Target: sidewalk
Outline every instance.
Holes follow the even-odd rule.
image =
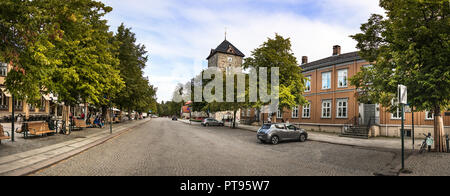
[[[309,140],[334,144],[353,146],[372,148],[401,149],[401,140],[398,138],[386,138],[382,137],[366,139],[361,139],[340,137],[336,134],[316,132],[308,132]],[[260,127],[254,126],[243,125],[239,124],[236,128],[240,129],[255,132],[257,132]],[[405,150],[413,150],[411,138],[410,139],[405,140]],[[419,144],[423,141],[419,140],[416,140],[416,144],[415,149],[419,148]],[[189,124],[189,120],[179,120],[182,122]],[[226,123],[225,126],[230,127],[230,123]],[[200,124],[194,122],[191,124]]]
[[[120,135],[128,131],[133,128],[148,122],[151,120],[147,119],[144,120],[134,121],[113,125],[113,134],[110,134],[109,126],[102,129],[86,129],[82,131],[73,132],[70,136],[62,135],[39,137],[24,140],[22,135],[16,135],[16,142],[5,141],[4,140],[0,146],[0,176],[15,176],[26,175],[34,172],[71,157],[93,147]]]

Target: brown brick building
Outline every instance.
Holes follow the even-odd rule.
[[[302,65],[304,76],[308,78],[307,89],[304,95],[309,102],[307,105],[295,107],[291,109],[285,109],[283,113],[279,112],[272,115],[272,122],[288,122],[298,124],[305,128],[310,130],[339,133],[343,133],[343,127],[350,125],[371,125],[369,136],[386,136],[395,137],[400,136],[401,114],[399,113],[392,114],[378,104],[363,104],[358,102],[356,97],[357,93],[357,89],[349,84],[349,79],[362,69],[362,67],[371,65],[360,57],[357,52],[341,54],[341,46],[334,46],[332,56],[316,61],[308,63],[308,57],[302,57]],[[433,127],[434,117],[432,113],[424,112],[414,113],[415,135],[420,136],[424,133],[433,133]],[[405,115],[407,135],[411,135],[412,121],[412,112],[407,110]],[[242,111],[242,119],[258,119],[256,110],[245,111]],[[446,132],[450,134],[450,117],[448,112],[441,115],[443,115]],[[258,117],[267,121],[269,114],[262,114]]]

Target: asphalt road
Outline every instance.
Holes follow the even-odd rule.
[[[309,141],[304,143],[294,142],[282,143],[278,145],[261,144],[256,138],[256,133],[237,129],[210,127],[201,127],[197,125],[188,125],[181,122],[175,122],[168,119],[153,119],[152,121],[114,139],[46,169],[34,174],[39,175],[62,176],[68,175],[97,176],[197,176],[289,176],[332,175],[372,175],[376,173],[385,173],[398,166],[400,156],[397,151],[385,149],[370,149]]]

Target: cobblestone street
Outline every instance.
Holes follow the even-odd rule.
[[[224,176],[267,176],[328,175],[373,175],[377,173],[392,172],[400,162],[399,150],[367,148],[346,146],[310,141],[303,143],[294,142],[284,143],[275,146],[261,144],[256,140],[255,133],[238,129],[220,128],[210,127],[206,128],[195,125],[191,126],[180,122],[175,122],[168,119],[155,119],[150,122],[116,138],[72,158],[36,173],[34,175],[136,175],[163,176],[211,176],[215,175]]]

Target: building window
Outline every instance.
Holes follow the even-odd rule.
[[[246,111],[242,110],[241,115],[243,117],[245,117],[245,112]]]
[[[31,112],[35,112],[35,106],[31,104],[28,104],[29,110]]]
[[[298,118],[299,116],[299,106],[296,106],[292,108],[292,118]]]
[[[425,120],[434,120],[434,113],[430,111],[426,111],[425,114]]]
[[[397,109],[393,114],[392,112],[391,119],[396,120],[402,119],[401,118],[401,110],[402,109],[398,108]]]
[[[278,109],[277,113],[277,117],[278,119],[282,119],[282,114],[281,109]]]
[[[306,79],[306,82],[305,92],[311,92],[311,76],[306,77],[307,81]]]
[[[18,100],[15,100],[14,106],[15,104],[15,109],[20,110],[24,109],[23,108],[23,102]]]
[[[4,95],[5,94],[0,92],[0,108],[1,110],[5,110],[9,109],[9,102],[8,98]]]
[[[332,100],[324,100],[322,103],[322,118],[331,118],[331,114]]]
[[[347,118],[348,116],[348,99],[337,99],[337,118]]]
[[[344,70],[339,70],[338,73],[338,88],[343,88],[348,87],[348,70],[346,69],[342,69]]]
[[[0,76],[2,77],[6,77],[8,72],[7,65],[9,64],[0,62]]]
[[[41,102],[39,110],[41,111],[45,111],[46,105],[46,101],[42,96],[41,101]]]
[[[322,73],[322,89],[331,89],[331,72],[324,72],[326,73]]]
[[[250,117],[251,115],[251,109],[248,109],[247,112],[247,117]]]
[[[311,114],[310,111],[311,113],[311,103],[308,103],[304,105],[303,108],[302,118],[310,118]]]

